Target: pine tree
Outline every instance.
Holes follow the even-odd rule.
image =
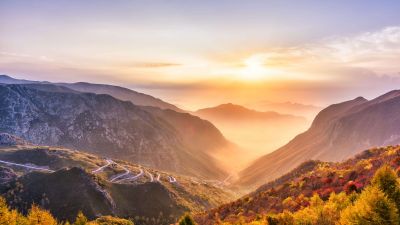
[[[74,225],[86,225],[88,222],[88,220],[82,212],[80,211],[77,216],[75,221]]]
[[[186,214],[180,219],[179,224],[180,225],[196,225],[195,221],[192,218],[189,214]]]
[[[396,172],[390,167],[390,166],[386,165],[380,168],[375,174],[371,182],[374,186],[378,187],[381,191],[385,193],[389,199],[396,203],[396,205],[399,212],[400,208],[400,186]]]
[[[40,209],[38,206],[34,205],[33,205],[29,212],[27,217],[28,223],[30,225],[57,225],[57,222],[51,214],[46,210]]]
[[[396,225],[400,223],[397,208],[393,202],[378,188],[376,186],[372,186],[367,188],[362,192],[360,196],[353,205],[346,208],[341,214],[340,223],[338,224],[345,225],[351,224],[354,225],[378,224],[380,225]]]

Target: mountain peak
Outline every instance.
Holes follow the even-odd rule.
[[[358,97],[353,100],[356,101],[366,101],[368,100],[361,96]]]

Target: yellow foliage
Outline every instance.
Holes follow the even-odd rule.
[[[27,217],[28,223],[28,225],[57,225],[57,222],[51,214],[46,210],[40,209],[38,206],[34,205],[33,205],[29,212]]]

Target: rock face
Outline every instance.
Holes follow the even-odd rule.
[[[184,111],[173,105],[152,96],[141,93],[125,88],[117,86],[101,84],[95,84],[83,82],[76,83],[60,83],[56,85],[64,86],[76,91],[83,92],[87,92],[99,94],[107,94],[112,96],[118,99],[126,101],[130,101],[136,105],[141,106],[150,106],[157,107],[163,109],[170,109],[178,112],[182,112]]]
[[[7,133],[0,133],[0,146],[10,146],[21,145],[25,145],[29,143],[23,139]]]
[[[241,173],[240,185],[254,185],[261,184],[276,178],[281,175],[288,172],[305,161],[312,159],[327,161],[340,161],[352,156],[370,147],[396,144],[400,143],[400,91],[393,91],[369,101],[361,97],[345,102],[329,106],[320,112],[314,120],[310,128],[305,132],[297,136],[286,145],[271,153],[262,157],[255,162]]]
[[[122,159],[160,169],[198,176],[219,178],[226,175],[214,163],[213,159],[209,157],[205,150],[189,145],[185,138],[180,135],[181,131],[177,130],[173,125],[161,117],[155,115],[127,101],[122,101],[107,95],[99,95],[91,93],[80,93],[66,88],[48,84],[5,84],[0,86],[0,132],[5,132],[17,135],[35,144],[62,146],[78,149],[105,156]],[[221,134],[221,143],[226,142]]]
[[[17,178],[17,176],[16,174],[11,168],[5,167],[0,166],[0,185],[3,184],[5,184]]]
[[[130,101],[136,105],[141,106],[150,106],[157,107],[163,109],[170,109],[179,112],[184,112],[174,105],[152,96],[148,95],[125,88],[117,86],[111,85],[101,84],[97,84],[82,82],[78,82],[76,83],[56,83],[57,87],[67,87],[70,91],[74,90],[78,92],[92,93],[101,94],[107,94],[112,96],[118,99],[126,101]],[[50,84],[50,82],[44,82],[28,80],[18,79],[5,75],[0,75],[0,83],[7,84]]]

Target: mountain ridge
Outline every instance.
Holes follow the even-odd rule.
[[[400,110],[400,91],[392,91],[369,101],[361,97],[356,98],[352,100],[329,106],[321,111],[315,118],[310,128],[305,132],[298,135],[285,145],[273,152],[260,158],[247,168],[241,172],[240,177],[242,178],[239,183],[242,185],[250,185],[259,184],[275,178],[284,173],[289,171],[304,161],[312,159],[327,161],[338,161],[343,160],[369,147],[392,144],[396,144],[400,140],[399,117],[395,112]],[[267,175],[265,171],[269,171]]]
[[[0,83],[11,84],[54,84],[58,86],[63,86],[75,91],[82,92],[86,92],[100,94],[108,94],[117,98],[121,100],[127,101],[128,100],[137,105],[146,106],[153,106],[158,107],[164,109],[170,109],[174,110],[178,112],[184,112],[184,110],[180,109],[172,104],[164,101],[158,98],[126,88],[115,85],[99,84],[95,84],[87,82],[65,83],[53,83],[46,81],[36,81],[20,79],[16,79],[8,75],[0,75]]]
[[[6,97],[0,100],[1,109],[0,114],[4,121],[0,125],[0,131],[15,134],[22,137],[35,144],[58,145],[84,150],[105,156],[120,157],[134,162],[148,165],[162,169],[200,176],[218,177],[222,179],[226,175],[216,164],[215,160],[201,146],[193,145],[182,136],[183,130],[179,130],[160,116],[155,115],[128,101],[121,101],[109,95],[77,92],[63,88],[60,92],[58,86],[51,84],[2,84],[0,88],[1,95]],[[228,143],[215,127],[209,125],[205,131],[215,133],[217,142],[206,143],[210,146],[217,148]],[[172,114],[176,114],[180,117],[179,113],[171,110]],[[199,121],[201,126],[207,121]],[[199,120],[193,117],[189,117],[190,120]],[[196,126],[190,128],[196,130]]]

